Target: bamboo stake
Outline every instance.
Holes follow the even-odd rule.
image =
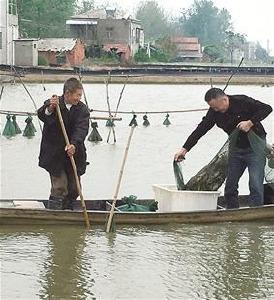
[[[114,116],[115,117],[117,116],[117,112],[120,104],[120,102],[122,98],[123,93],[128,80],[128,75],[127,78],[124,84],[120,93],[116,108]],[[116,142],[115,131],[114,132],[113,129],[113,127],[111,127],[109,131],[107,139],[107,144],[109,141],[109,140],[111,132],[112,130],[113,132],[114,138],[114,139]]]
[[[46,91],[46,89],[44,83],[44,74],[42,69],[41,72],[41,80],[42,86],[44,91]]]
[[[109,89],[108,89],[110,78],[110,74],[109,72],[108,77],[105,81],[106,87],[106,95],[107,103],[108,107],[109,117],[112,117],[110,105],[109,98]],[[113,133],[114,143],[116,143],[116,140],[115,131],[114,127],[111,127],[109,133],[111,132]],[[109,142],[109,137],[108,135],[107,142]]]
[[[121,168],[120,171],[117,184],[114,195],[112,205],[109,216],[107,225],[106,232],[109,233],[110,231],[114,213],[116,203],[120,187],[126,161],[129,149],[130,144],[135,127],[136,126],[132,126],[131,129],[128,139],[126,148],[125,150]]]
[[[223,90],[224,93],[229,84],[231,79],[232,79],[232,78],[236,73],[240,67],[244,59],[244,58],[243,56],[239,64],[232,74],[230,76]]]
[[[3,84],[1,87],[0,96],[0,101],[1,101],[4,89],[4,88]]]
[[[90,224],[88,216],[84,199],[82,192],[80,183],[74,158],[75,157],[71,156],[70,159],[72,166],[76,183],[78,193],[79,193],[81,201],[81,205],[83,210],[84,218],[87,230],[88,229],[90,229]],[[68,146],[70,143],[66,130],[63,119],[61,113],[59,103],[56,108],[59,120],[62,130],[66,145]]]
[[[22,79],[21,78],[20,74],[18,74],[17,69],[16,71],[15,67],[12,67],[16,75],[18,75],[19,80],[27,93],[29,96],[34,106],[36,112],[37,114],[38,109],[34,100],[29,91],[25,85]],[[38,117],[38,123],[41,131],[42,133],[42,126]]]
[[[86,95],[83,84],[82,79],[82,77],[80,73],[78,73],[79,80],[82,85],[83,94],[84,96],[84,100],[87,107],[89,110],[89,107]]]

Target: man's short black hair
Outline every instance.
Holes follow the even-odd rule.
[[[74,78],[69,78],[64,84],[63,90],[63,94],[65,94],[67,92],[76,92],[77,89],[83,89],[81,82],[78,79]]]
[[[210,102],[211,100],[219,97],[222,96],[226,95],[222,89],[218,88],[212,88],[208,90],[205,95],[205,100],[206,102]]]

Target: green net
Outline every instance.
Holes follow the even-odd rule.
[[[158,209],[157,204],[157,202],[152,202],[151,204],[147,205],[143,205],[135,203],[134,203],[137,199],[137,197],[133,195],[131,195],[127,197],[123,197],[121,200],[126,204],[116,207],[119,211],[126,212],[146,212],[155,211]]]
[[[205,166],[185,184],[184,182],[182,170],[180,164],[176,162],[173,163],[174,174],[176,183],[178,190],[212,191],[218,190],[224,182],[226,178],[229,154],[236,146],[237,141],[239,134],[239,130],[235,129],[222,147],[210,162]],[[256,154],[258,159],[258,163],[263,163],[267,158],[267,162],[265,166],[265,182],[274,189],[274,150],[272,146],[266,144],[265,140],[250,130],[248,134],[248,138],[252,149]]]
[[[174,159],[173,164],[173,169],[176,183],[178,191],[179,190],[184,190],[186,189],[184,181],[182,172],[182,168],[180,162],[176,162]]]
[[[264,160],[266,159],[265,170],[265,180],[268,185],[274,190],[274,149],[271,145],[266,143],[263,139],[258,136],[252,131],[251,130],[248,134],[248,138],[251,146],[254,152],[256,152],[258,156],[258,159],[262,161],[264,164]]]

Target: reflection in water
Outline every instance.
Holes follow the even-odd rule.
[[[224,295],[226,298],[231,297],[231,299],[250,299],[251,297],[255,299],[261,299],[266,297],[264,290],[260,291],[259,286],[263,276],[263,266],[265,259],[265,249],[262,237],[263,233],[261,227],[252,226],[252,230],[244,226],[239,228],[239,227],[232,226],[232,228],[226,233],[223,248],[223,256],[220,262],[223,269],[221,282],[223,286],[223,290],[221,295],[216,291],[218,296]]]
[[[125,299],[271,299],[274,295],[274,228],[269,224],[225,224],[214,225],[181,225],[149,227],[138,226],[134,227],[126,227],[118,226],[115,234],[106,234],[102,228],[94,228],[87,233],[82,227],[63,227],[49,226],[42,229],[27,227],[18,230],[16,226],[9,228],[1,227],[1,246],[2,274],[1,299]]]
[[[45,270],[47,270],[46,280],[43,284],[43,292],[40,296],[44,299],[86,299],[87,294],[92,295],[87,288],[87,285],[83,271],[82,265],[83,263],[81,258],[83,253],[85,250],[85,240],[87,232],[78,228],[65,228],[59,227],[50,232],[47,233],[50,241],[50,248],[49,252],[50,262],[46,261],[45,263]]]

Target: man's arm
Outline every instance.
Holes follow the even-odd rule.
[[[188,138],[183,146],[187,151],[190,151],[193,146],[196,145],[196,144],[200,138],[206,134],[215,124],[215,114],[213,110],[211,109],[209,109],[206,115],[202,120],[197,127],[191,134]]]
[[[236,127],[245,132],[248,132],[254,125],[255,124],[261,121],[267,117],[272,111],[272,107],[269,105],[244,95],[243,98],[244,105],[249,109],[252,115],[250,119],[245,121],[241,121]]]
[[[250,121],[254,124],[261,121],[267,117],[272,111],[272,107],[269,105],[259,101],[247,96],[246,95],[243,99],[243,100],[252,113],[252,118],[251,116]]]
[[[56,125],[56,116],[55,111],[56,107],[59,102],[59,100],[57,96],[52,96],[51,99],[45,101],[43,106],[42,107],[38,109],[38,118],[45,123],[46,123],[49,125]]]
[[[190,151],[193,146],[197,143],[199,139],[209,131],[215,124],[215,114],[213,110],[209,109],[206,115],[202,120],[194,131],[193,131],[184,144],[181,150],[176,153],[174,158],[175,160],[176,161],[184,159],[185,156],[188,151]]]

